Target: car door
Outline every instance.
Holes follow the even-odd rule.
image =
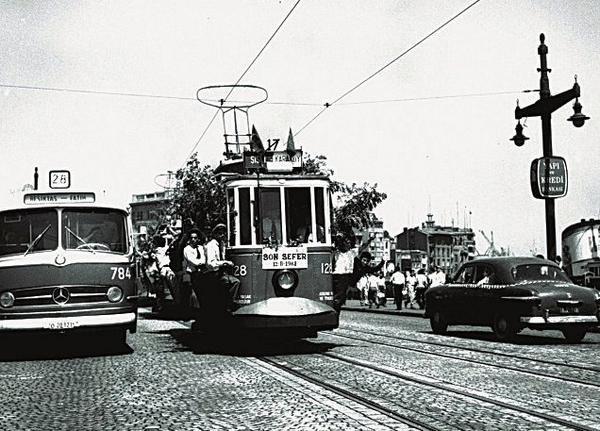
[[[494,289],[496,277],[493,267],[489,264],[479,263],[474,266],[474,287],[471,292],[471,302],[473,307],[473,311],[472,315],[474,323],[481,325],[488,325],[493,316],[496,299],[495,298],[496,290]]]
[[[474,266],[471,264],[465,264],[459,271],[447,288],[451,290],[450,296],[452,299],[449,305],[448,313],[453,322],[458,323],[470,323],[472,320],[472,308],[471,303],[474,278]]]

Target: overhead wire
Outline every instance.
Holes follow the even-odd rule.
[[[0,84],[0,88],[10,88],[47,91],[101,95],[135,97],[197,101],[196,97],[188,97],[165,95],[135,93],[115,92],[96,90],[89,90],[53,87],[46,87],[6,84]],[[405,98],[355,101],[356,102],[345,102],[337,103],[338,106],[344,106],[370,104],[389,103],[456,98],[477,97],[500,95],[517,94],[535,92],[540,90],[529,90],[498,91],[494,92],[464,93],[449,95],[439,95]],[[323,103],[313,102],[287,101],[265,101],[265,105],[305,106],[323,106]],[[238,100],[227,100],[231,103],[250,103],[250,101]],[[212,99],[206,99],[207,101],[220,102],[220,100]]]
[[[243,72],[229,91],[223,100],[223,102],[226,101],[233,91],[235,87],[243,78],[258,59],[263,52],[270,43],[299,4],[301,0],[297,0],[296,2],[266,42]],[[219,111],[216,111],[212,118],[197,141],[181,166],[180,169],[186,164],[189,159],[194,153],[197,147],[200,143],[217,116]]]
[[[360,87],[373,78],[421,44],[431,37],[467,11],[482,0],[476,0],[462,10],[415,43],[399,55],[379,69],[342,94],[331,103],[327,102],[321,110],[310,120],[299,129],[294,135],[295,136],[301,133],[306,128],[322,115],[325,110],[338,102]]]

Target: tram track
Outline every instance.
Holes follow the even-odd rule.
[[[306,371],[302,371],[300,367],[290,365],[284,361],[266,357],[256,357],[255,360],[269,365],[318,387],[334,393],[352,402],[360,405],[370,410],[375,411],[392,420],[411,427],[418,430],[429,431],[437,431],[441,428],[434,427],[424,420],[418,420],[401,413],[396,409],[392,409],[367,398],[367,397],[352,391],[342,386],[331,383],[310,375]],[[392,428],[390,423],[375,420],[383,427]]]
[[[512,414],[518,414],[523,418],[532,417],[536,418],[536,428],[546,429],[550,425],[581,431],[592,431],[598,429],[597,424],[584,420],[580,422],[553,412],[499,397],[494,397],[486,393],[466,388],[432,378],[406,372],[399,371],[386,366],[336,353],[328,352],[318,354],[318,356],[339,362],[346,366],[349,365],[380,374],[423,388],[428,391],[435,390],[457,397],[488,406],[492,409],[500,409]],[[397,404],[395,409],[371,400],[369,395],[361,394],[359,388],[350,388],[342,383],[333,383],[328,379],[303,366],[294,363],[293,359],[289,359],[262,357],[255,357],[257,361],[267,364],[296,377],[347,399],[379,413],[393,420],[421,430],[434,430],[447,429],[448,423],[436,416],[404,405]],[[382,425],[387,427],[391,425],[383,421]],[[546,421],[546,425],[540,424],[539,420]]]
[[[587,431],[598,430],[597,424],[593,426],[586,424],[577,422],[541,409],[531,407],[531,405],[521,405],[511,400],[494,398],[487,394],[474,390],[469,389],[427,377],[405,372],[398,371],[386,366],[375,364],[365,360],[358,359],[335,353],[328,352],[321,355],[349,364],[355,365],[366,369],[384,374],[417,384],[440,390],[480,401],[498,407],[536,417],[548,422],[576,430]]]
[[[491,349],[482,349],[455,344],[441,343],[443,342],[420,339],[384,334],[353,328],[348,328],[339,326],[338,330],[344,330],[388,338],[405,341],[418,343],[441,347],[454,348],[477,353],[491,354],[499,356],[503,356],[507,358],[534,361],[543,364],[558,366],[566,366],[584,371],[600,372],[600,366],[596,366],[589,364],[567,361],[561,362],[527,356],[513,354]]]
[[[415,352],[422,354],[428,355],[461,361],[497,368],[513,371],[538,377],[542,377],[599,388],[600,388],[600,383],[593,382],[580,378],[571,376],[569,377],[554,373],[541,371],[533,369],[528,369],[523,367],[491,362],[480,359],[467,358],[459,355],[455,355],[413,347],[395,344],[349,335],[344,335],[337,333],[329,333],[328,336],[343,338],[355,341],[359,341],[387,347]],[[529,358],[526,359],[521,357],[504,354],[503,357],[513,358],[535,362],[548,363],[554,366],[569,368],[580,368],[549,361],[539,361]],[[362,331],[355,331],[367,334],[371,336],[395,339],[417,343],[422,343],[418,340],[409,340],[401,337],[385,336],[373,333]],[[440,346],[457,349],[461,349],[461,347],[452,345],[436,344]],[[480,351],[476,353],[484,353],[490,355],[498,355],[496,353]],[[466,350],[473,351],[472,349],[464,349]]]

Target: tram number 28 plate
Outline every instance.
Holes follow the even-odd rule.
[[[58,330],[71,329],[76,327],[79,326],[79,322],[74,320],[52,320],[54,321],[46,322],[43,328],[53,330]]]

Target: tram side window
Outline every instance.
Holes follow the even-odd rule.
[[[236,244],[235,240],[236,234],[236,230],[235,223],[236,213],[234,205],[234,189],[227,189],[227,196],[229,212],[228,216],[229,230],[229,246],[233,246]]]
[[[324,188],[320,187],[315,187],[315,210],[316,216],[317,234],[316,241],[321,243],[325,243],[325,232],[324,228],[325,224],[325,200]]]
[[[257,244],[263,244],[269,241],[275,241],[281,245],[282,234],[281,231],[281,214],[280,193],[278,188],[261,188],[259,194],[259,200],[260,210],[259,214],[254,214],[261,219],[260,229],[256,228],[257,234]]]
[[[251,234],[250,201],[250,188],[239,188],[239,206],[240,228],[240,245],[249,245],[252,243]]]
[[[75,210],[63,210],[62,215],[62,240],[64,249],[74,249],[87,250],[91,248],[97,251],[127,253],[127,244],[125,226],[125,216],[119,212],[107,209],[77,209]]]
[[[24,253],[30,248],[30,252],[49,250],[55,250],[58,246],[58,218],[55,210],[41,209],[39,210],[28,210],[8,211],[0,213],[0,256],[5,255],[19,253]]]

